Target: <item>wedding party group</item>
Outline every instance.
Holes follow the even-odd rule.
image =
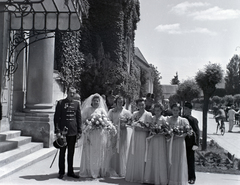
[[[63,138],[66,144],[60,147],[58,179],[63,179],[65,174],[65,156],[66,150],[68,150],[67,157],[68,168],[67,169],[67,176],[75,178],[89,178],[120,177],[125,178],[126,181],[131,182],[161,185],[181,185],[194,184],[196,179],[195,168],[194,151],[198,148],[199,142],[199,131],[197,119],[191,116],[192,105],[188,102],[184,103],[183,116],[181,116],[181,108],[179,104],[175,103],[171,105],[171,114],[167,116],[163,115],[164,107],[161,103],[156,103],[152,105],[151,110],[146,110],[146,99],[140,98],[136,100],[137,111],[131,112],[124,107],[125,101],[123,97],[119,95],[114,96],[114,106],[108,110],[106,101],[101,95],[97,93],[90,96],[80,104],[79,101],[75,100],[76,88],[70,87],[67,92],[67,98],[58,101],[54,116],[54,121],[55,131],[57,138]],[[80,148],[80,170],[78,175],[73,169],[73,158],[77,140]],[[67,128],[67,133],[63,134],[64,128]]]

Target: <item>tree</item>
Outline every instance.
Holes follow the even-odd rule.
[[[221,103],[222,98],[218,96],[213,96],[212,98],[212,102],[216,104],[217,105]]]
[[[203,91],[204,96],[203,113],[203,127],[202,132],[203,130],[203,135],[202,150],[206,150],[207,146],[207,115],[209,107],[208,108],[210,98],[213,94],[216,88],[216,84],[220,82],[222,80],[223,76],[223,71],[220,65],[221,64],[210,63],[209,64],[205,66],[204,70],[199,70],[196,75],[195,78],[196,81],[199,86]]]
[[[176,74],[171,81],[171,85],[179,85],[180,83],[179,79],[178,78],[178,73],[176,71]]]
[[[181,99],[180,101],[180,98],[178,94],[174,94],[175,95],[171,95],[169,98],[169,102],[170,106],[175,103],[180,103]]]
[[[225,79],[225,85],[226,93],[228,94],[232,94],[232,95],[240,93],[240,69],[239,71],[240,65],[240,57],[238,55],[234,55],[231,59],[230,61],[227,65],[227,69],[226,74],[227,72]]]
[[[153,81],[153,93],[155,97],[154,100],[155,98],[155,102],[157,102],[162,99],[162,87],[160,83],[161,77],[162,79],[161,75],[157,69],[154,65],[150,64],[150,66],[152,69],[153,74],[154,78]]]
[[[141,83],[140,88],[140,97],[143,97],[148,93],[146,88],[147,84],[147,71],[140,67],[140,85]]]
[[[228,95],[224,96],[223,100],[224,98],[224,104],[227,106],[233,105],[234,99],[232,95]]]
[[[195,81],[196,80],[190,79],[188,80],[186,80],[181,83],[178,87],[178,89],[176,93],[179,95],[180,99],[182,102],[187,101],[191,102],[194,98],[198,98],[200,94],[200,90],[201,91],[199,87]]]
[[[235,94],[233,98],[234,98],[234,103],[238,108],[240,104],[240,94]]]

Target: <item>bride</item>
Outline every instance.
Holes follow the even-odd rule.
[[[80,177],[90,177],[94,178],[110,176],[110,158],[112,154],[112,148],[111,139],[116,133],[116,129],[108,118],[107,115],[107,108],[102,97],[98,94],[93,94],[84,101],[82,105],[82,109],[83,140],[80,169]]]

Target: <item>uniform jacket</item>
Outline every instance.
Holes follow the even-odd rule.
[[[185,140],[186,142],[186,146],[189,147],[193,147],[191,146],[195,145],[199,146],[199,133],[198,120],[192,116],[191,115],[189,116],[182,116],[187,119],[194,132],[192,136],[186,136]]]
[[[67,136],[74,136],[78,134],[81,134],[81,115],[80,104],[78,101],[74,100],[70,101],[66,98],[66,99],[59,100],[57,104],[54,116],[54,119],[55,133],[60,133],[63,129],[65,126],[69,129],[68,130]]]

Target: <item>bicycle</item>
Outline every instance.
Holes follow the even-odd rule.
[[[225,133],[225,127],[224,118],[222,117],[216,117],[215,119],[217,123],[216,133],[217,135],[218,130],[220,130],[222,137]],[[220,129],[219,127],[220,125]]]

